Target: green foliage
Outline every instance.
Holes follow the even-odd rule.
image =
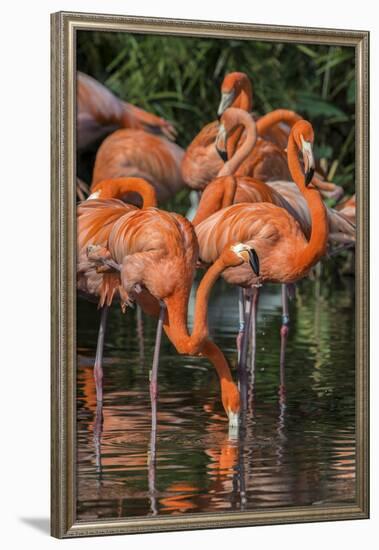
[[[226,73],[235,70],[246,72],[252,80],[254,93],[254,110],[260,115],[279,107],[293,109],[311,121],[315,129],[317,146],[316,153],[321,156],[329,174],[351,194],[354,190],[354,163],[355,61],[353,48],[336,46],[298,45],[269,42],[151,35],[147,36],[127,33],[80,31],[78,35],[78,69],[93,76],[110,88],[119,97],[166,118],[174,122],[178,130],[178,142],[185,148],[204,125],[215,118],[220,95],[220,85]]]

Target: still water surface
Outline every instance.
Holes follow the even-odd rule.
[[[129,310],[125,316],[115,306],[110,314],[105,349],[103,427],[99,438],[95,429],[96,401],[92,370],[95,352],[99,315],[93,304],[78,300],[78,352],[77,431],[78,520],[85,520],[139,516],[259,509],[271,507],[312,505],[324,503],[350,503],[355,501],[355,376],[354,279],[347,277],[333,283],[325,280],[302,281],[290,306],[292,323],[287,345],[284,384],[280,385],[280,285],[265,286],[261,295],[259,305],[255,387],[251,394],[246,421],[238,436],[230,434],[220,400],[218,377],[205,359],[179,356],[164,335],[162,344],[159,377],[157,459],[155,472],[148,468],[148,453],[150,441],[150,414],[149,377],[156,322],[146,316],[137,330],[137,311]],[[210,333],[229,359],[235,377],[236,356],[235,338],[238,321],[237,291],[220,280],[214,289],[209,310]]]

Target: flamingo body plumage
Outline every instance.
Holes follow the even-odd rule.
[[[180,166],[184,151],[179,146],[163,137],[152,135],[142,130],[128,129],[122,129],[116,131],[105,139],[97,152],[93,174],[91,190],[102,180],[123,177],[137,177],[145,179],[154,187],[159,201],[165,201],[182,188],[184,184],[181,174]]]

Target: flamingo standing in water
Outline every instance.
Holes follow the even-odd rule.
[[[120,280],[117,274],[108,269],[99,270],[93,262],[88,259],[88,248],[95,243],[103,247],[107,244],[110,232],[116,220],[128,212],[135,211],[136,207],[119,200],[129,192],[138,193],[142,198],[144,207],[156,206],[156,199],[154,189],[144,180],[137,178],[120,178],[112,181],[99,182],[94,192],[87,200],[80,203],[77,208],[77,287],[80,294],[91,300],[97,301],[101,311],[101,317],[94,368],[94,374],[96,385],[97,400],[102,401],[102,384],[103,376],[102,361],[105,332],[108,310],[114,299],[119,293]]]
[[[200,249],[200,256],[203,261],[212,264],[227,241],[236,240],[256,251],[260,259],[259,277],[242,265],[224,270],[223,276],[228,282],[252,290],[254,297],[257,292],[257,287],[264,282],[293,283],[307,275],[312,266],[316,264],[326,252],[329,230],[327,212],[319,192],[309,187],[314,171],[314,159],[312,149],[314,138],[313,128],[309,122],[302,120],[293,125],[288,142],[288,164],[292,176],[307,204],[311,219],[311,233],[308,241],[297,220],[284,209],[270,203],[238,204],[222,209],[203,221],[196,228]],[[300,152],[303,157],[305,174],[298,158]],[[256,303],[253,298],[253,314]],[[249,318],[245,325],[251,324]]]
[[[79,150],[86,149],[93,143],[120,128],[126,128],[141,129],[156,134],[161,134],[170,139],[174,139],[176,134],[174,127],[164,119],[119,99],[106,87],[90,76],[78,71],[77,76],[77,146]]]

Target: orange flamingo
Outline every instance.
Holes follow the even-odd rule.
[[[318,191],[309,187],[314,171],[314,161],[312,149],[314,138],[313,128],[309,122],[303,120],[296,123],[291,130],[288,145],[288,163],[291,174],[306,202],[310,213],[312,226],[309,241],[305,236],[299,224],[285,209],[270,203],[238,204],[225,208],[209,217],[197,226],[196,230],[200,248],[200,258],[207,263],[213,263],[227,242],[235,240],[255,249],[260,259],[259,276],[247,270],[244,265],[224,270],[223,276],[228,282],[253,290],[253,311],[255,315],[257,287],[264,282],[293,283],[307,275],[312,266],[316,264],[325,253],[328,239],[328,220],[325,206]],[[305,175],[298,157],[298,152],[302,153],[304,163]],[[246,327],[250,325],[250,309],[249,319],[245,319]]]
[[[107,249],[103,254],[103,264],[113,266],[118,265],[122,287],[127,296],[139,303],[147,314],[156,315],[159,310],[159,318],[150,385],[152,408],[152,433],[155,432],[157,403],[157,374],[162,327],[179,353],[189,355],[200,355],[208,358],[216,369],[220,381],[222,402],[231,426],[238,425],[239,393],[231,375],[227,361],[219,348],[208,338],[207,315],[207,307],[211,289],[220,274],[229,267],[251,262],[252,268],[257,268],[254,252],[244,245],[228,243],[221,252],[203,278],[197,292],[193,332],[189,335],[187,327],[187,314],[189,298],[198,256],[198,246],[194,230],[189,221],[179,215],[149,208],[140,211],[134,210],[126,214],[115,223],[109,236]]]
[[[77,76],[77,146],[79,150],[83,150],[99,139],[104,137],[119,128],[128,128],[141,129],[154,133],[162,134],[170,139],[174,139],[176,134],[175,130],[169,122],[153,114],[147,112],[131,104],[118,99],[112,92],[92,77],[78,71]]]
[[[144,180],[137,178],[121,178],[110,182],[106,181],[98,184],[94,193],[85,201],[79,204],[77,208],[77,287],[80,294],[91,300],[97,301],[101,311],[101,317],[94,368],[94,372],[98,401],[102,401],[102,381],[103,377],[102,362],[104,340],[108,310],[119,290],[120,282],[118,274],[105,269],[99,270],[88,257],[88,248],[95,243],[104,247],[108,241],[110,232],[116,220],[128,212],[135,211],[136,207],[125,203],[118,199],[130,192],[139,193],[143,200],[143,207],[156,206],[156,200],[154,189]],[[113,198],[108,197],[111,189],[113,193]]]
[[[139,129],[120,129],[109,136],[103,141],[97,153],[94,167],[91,190],[92,191],[98,182],[120,177],[140,177],[149,182],[155,189],[159,201],[165,201],[177,192],[184,184],[181,174],[180,166],[184,151],[177,145],[160,136],[153,135]]]

